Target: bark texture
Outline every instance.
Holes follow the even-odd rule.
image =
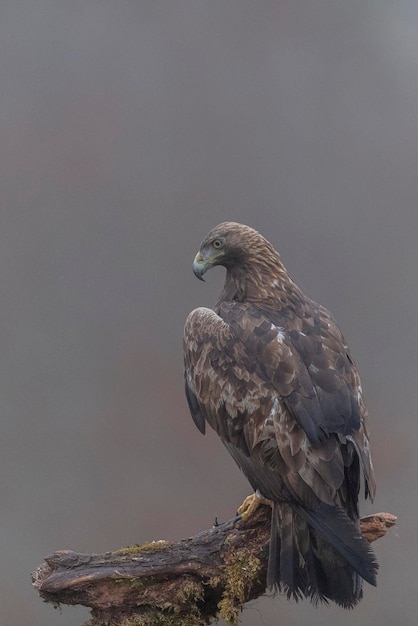
[[[216,616],[221,616],[232,625],[236,625],[243,604],[265,593],[271,511],[269,506],[262,506],[245,522],[239,517],[228,522],[204,531],[194,537],[174,542],[159,541],[121,549],[101,555],[76,553],[68,550],[58,551],[47,557],[32,575],[33,584],[43,600],[55,604],[83,605],[92,608],[92,617],[85,626],[143,626],[154,625],[169,626],[181,624],[185,626],[199,626],[210,623]],[[383,536],[396,522],[396,516],[386,513],[378,513],[360,519],[363,536],[370,542]]]

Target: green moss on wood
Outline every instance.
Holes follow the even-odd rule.
[[[154,551],[166,549],[170,547],[170,542],[162,540],[157,540],[159,541],[154,541],[145,543],[141,545],[130,546],[121,548],[113,552],[112,554],[123,556],[128,556],[130,557],[136,554],[146,551]]]
[[[246,601],[252,587],[257,580],[257,575],[261,566],[260,560],[256,557],[243,550],[229,553],[225,558],[225,563],[226,585],[222,598],[218,605],[221,616],[232,626],[238,626],[238,617],[243,605]]]
[[[181,617],[173,611],[167,611],[155,610],[149,609],[151,610],[140,615],[135,615],[125,619],[120,624],[120,626],[198,626],[202,626],[202,621],[194,616],[181,615]]]
[[[166,610],[150,607],[149,609],[127,615],[116,616],[110,621],[105,620],[99,615],[97,615],[87,622],[84,626],[112,626],[203,626],[208,623],[207,620],[203,619],[198,615],[184,613],[180,613],[171,609]]]

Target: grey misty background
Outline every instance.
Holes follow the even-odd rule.
[[[183,393],[181,340],[184,321],[192,307],[213,304],[223,281],[222,269],[211,272],[205,285],[194,279],[190,263],[208,228],[228,218],[255,226],[277,246],[292,276],[309,295],[329,307],[340,322],[359,366],[372,422],[372,440],[378,483],[377,501],[362,511],[388,511],[400,515],[397,530],[375,545],[381,568],[377,590],[366,587],[364,600],[354,612],[265,597],[245,607],[243,625],[372,625],[412,625],[416,618],[418,551],[416,537],[417,502],[416,405],[417,373],[418,77],[418,7],[416,2],[238,1],[60,2],[3,0],[0,9],[0,239],[1,346],[0,527],[0,623],[9,626],[79,626],[88,616],[88,609],[64,607],[62,613],[41,602],[30,585],[30,572],[53,550],[66,548],[96,553],[158,538],[172,540],[193,535],[218,519],[228,520],[250,488],[214,434],[202,438],[189,417]]]

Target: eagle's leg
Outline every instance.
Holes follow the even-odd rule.
[[[272,506],[272,502],[262,496],[257,490],[254,494],[246,497],[243,502],[237,510],[237,514],[241,516],[244,521],[248,520],[251,515],[256,511],[261,504],[265,505]]]

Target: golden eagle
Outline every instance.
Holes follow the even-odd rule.
[[[369,445],[368,417],[358,373],[342,333],[328,310],[307,297],[291,279],[274,247],[254,229],[238,223],[225,222],[212,229],[202,243],[193,263],[193,272],[200,279],[209,268],[219,265],[226,267],[225,284],[214,310],[201,307],[191,312],[186,321],[184,335],[185,383],[188,403],[195,425],[204,434],[206,421],[215,430],[255,491],[272,502],[272,516],[267,585],[297,599],[305,596],[314,602],[331,600],[346,608],[352,608],[362,596],[362,579],[375,586],[378,566],[371,548],[360,532],[358,499],[362,475],[366,499],[375,495],[375,483]]]

